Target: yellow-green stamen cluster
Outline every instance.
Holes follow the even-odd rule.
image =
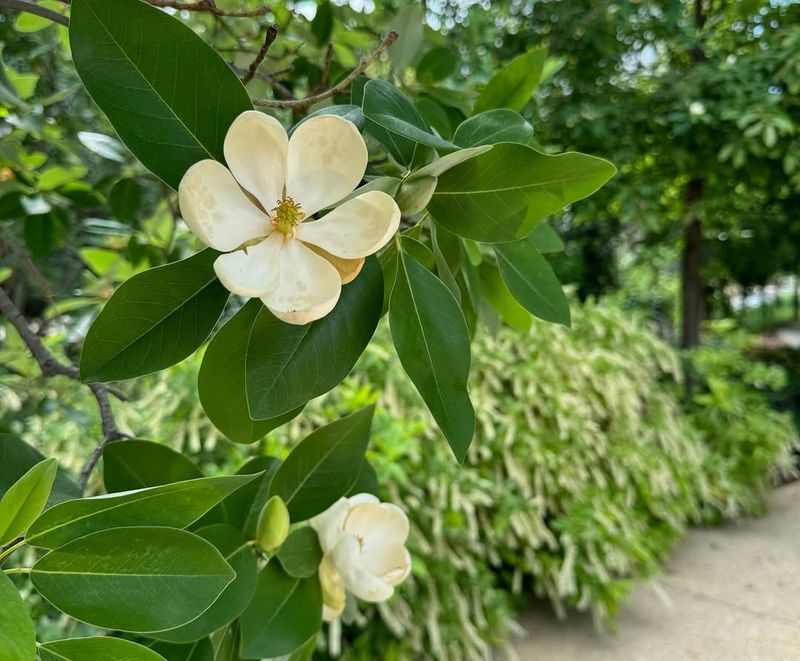
[[[272,222],[276,229],[288,237],[293,236],[295,227],[304,217],[302,207],[288,196],[282,200],[279,200],[276,207],[272,209]]]

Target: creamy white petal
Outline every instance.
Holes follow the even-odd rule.
[[[307,246],[312,250],[323,257],[333,265],[339,273],[341,278],[342,284],[347,284],[355,279],[362,269],[366,258],[346,259],[335,256],[318,246],[308,243]]]
[[[403,510],[390,503],[368,503],[358,504],[349,511],[344,522],[344,528],[346,532],[359,536],[364,540],[365,549],[371,545],[381,546],[389,544],[403,544],[408,536],[410,528],[408,518]]]
[[[365,492],[351,496],[347,499],[351,508],[355,506],[360,505],[366,503],[380,503],[379,499],[373,494]]]
[[[278,282],[278,260],[284,238],[280,232],[273,232],[269,237],[257,244],[241,250],[221,255],[214,261],[214,269],[220,282],[231,292],[248,297],[261,297],[274,289]]]
[[[357,128],[349,121],[337,116],[327,115],[312,118],[302,123],[295,131],[289,141],[288,152],[288,172],[286,185],[287,195],[302,205],[303,211],[310,215],[337,202],[353,191],[360,182],[366,169],[368,154],[366,145]]]
[[[317,532],[322,550],[326,552],[334,547],[344,533],[344,521],[351,506],[347,498],[342,497],[326,510],[310,520],[310,525]]]
[[[392,585],[397,585],[409,575],[411,566],[411,558],[405,547],[401,544],[388,544],[374,549],[363,548],[362,558],[364,569]]]
[[[302,325],[322,318],[334,308],[341,292],[341,279],[337,270],[325,259],[312,251],[297,239],[290,239],[285,242],[278,259],[279,269],[278,286],[261,299],[274,315],[285,322]]]
[[[224,155],[229,168],[240,185],[256,198],[267,212],[271,211],[283,197],[284,186],[286,181],[287,170],[288,137],[285,130],[278,120],[261,112],[253,110],[244,112],[237,117],[231,125],[226,135],[224,143]]]
[[[369,191],[342,204],[319,220],[303,222],[297,228],[298,236],[301,240],[318,246],[336,256],[347,259],[365,257],[376,252],[388,242],[398,229],[401,215],[400,209],[392,197],[381,191]]]
[[[232,251],[247,241],[268,235],[271,231],[270,219],[248,199],[227,168],[215,160],[203,160],[191,166],[183,177],[179,185],[179,203],[182,217],[191,230],[207,245],[221,251]]]
[[[358,540],[353,535],[345,535],[330,553],[332,562],[343,578],[346,588],[357,597],[370,602],[377,602],[386,600],[393,595],[393,586],[371,572],[364,566],[363,559],[360,553]]]
[[[332,608],[326,604],[323,603],[323,608],[322,617],[323,621],[328,622],[333,622],[339,618],[344,609],[344,607],[338,610]]]

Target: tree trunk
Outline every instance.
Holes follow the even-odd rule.
[[[701,270],[702,264],[702,246],[703,230],[701,220],[695,216],[684,228],[684,241],[683,245],[681,277],[682,283],[682,328],[681,347],[686,348],[698,347],[700,343],[700,326],[705,316],[704,293],[704,287]],[[704,181],[700,178],[694,178],[689,183],[687,194],[687,205],[690,211],[702,196]]]

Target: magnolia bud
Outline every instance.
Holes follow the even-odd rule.
[[[399,207],[403,215],[412,215],[424,209],[427,205],[436,189],[438,181],[437,177],[428,176],[408,182],[404,182],[396,196],[395,200]]]
[[[256,537],[256,544],[265,551],[271,551],[279,547],[285,540],[289,533],[290,517],[287,507],[280,496],[275,495],[266,502],[258,518]]]

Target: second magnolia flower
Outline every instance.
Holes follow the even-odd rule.
[[[316,221],[311,216],[338,203],[358,186],[366,169],[368,155],[364,140],[353,123],[334,115],[315,116],[301,123],[290,138],[278,120],[257,111],[246,111],[237,117],[226,134],[223,153],[229,167],[210,159],[197,162],[186,172],[179,186],[180,209],[186,224],[207,245],[224,253],[213,264],[220,282],[234,294],[260,298],[275,316],[289,323],[305,324],[325,316],[336,306],[342,286],[357,276],[366,257],[380,250],[397,231],[401,213],[393,198],[381,191],[368,191],[345,201]]]

